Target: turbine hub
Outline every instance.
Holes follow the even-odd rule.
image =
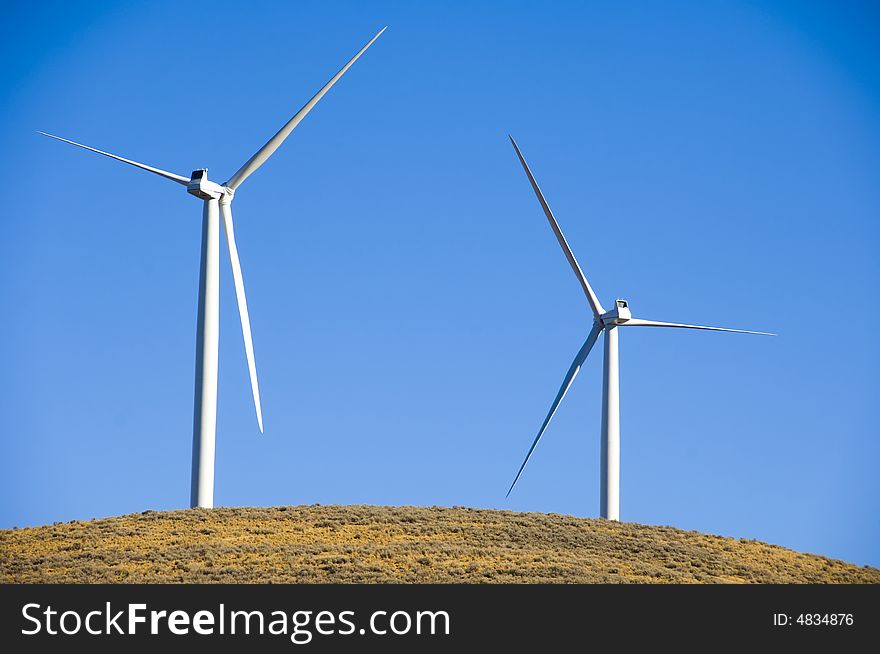
[[[187,191],[191,194],[204,200],[217,199],[224,195],[225,189],[219,185],[209,180],[207,176],[207,169],[199,169],[192,172],[191,178],[187,186]]]
[[[605,326],[621,325],[630,320],[632,316],[627,301],[619,298],[615,302],[613,308],[600,316],[600,318]]]

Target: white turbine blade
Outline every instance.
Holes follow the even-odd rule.
[[[579,265],[547,202],[521,152],[512,136],[508,135],[525,172],[540,203],[547,217],[559,243],[563,250],[568,261],[579,281],[590,305],[595,317],[599,317],[604,311],[597,297],[586,278]]]
[[[150,166],[131,160],[103,151],[54,135],[40,131],[38,131],[39,134],[97,153],[153,173],[184,185],[188,184],[191,179],[178,175]]]
[[[569,369],[544,421],[507,493],[508,498],[516,484],[538,443],[542,437],[561,402],[577,375],[603,328],[602,323],[595,323],[592,330],[576,356]]]
[[[224,184],[234,190],[249,176],[259,168],[280,146],[295,128],[326,93],[388,27],[383,27],[357,54],[352,57],[344,67],[320,89],[316,95],[307,103],[258,151]]]
[[[260,432],[263,433],[263,424],[260,399],[251,330],[241,266],[235,241],[231,205],[221,202],[220,206],[227,242],[242,330],[246,355],[250,378],[254,403]]]
[[[777,334],[773,333],[725,328],[718,327],[673,323],[638,319],[634,318],[617,325],[622,327],[631,326],[664,327],[718,331],[750,334],[776,336]]]

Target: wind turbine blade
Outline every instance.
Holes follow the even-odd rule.
[[[532,187],[547,217],[559,243],[563,250],[567,259],[583,289],[595,317],[599,317],[604,311],[597,297],[586,278],[579,265],[547,202],[521,152],[512,136],[508,135],[523,168],[528,177]]]
[[[664,327],[718,331],[750,334],[776,336],[778,334],[765,332],[734,329],[718,327],[673,323],[638,319],[634,318],[617,325],[622,327],[631,326]]]
[[[40,131],[38,133],[53,139],[61,141],[111,158],[161,176],[184,185],[188,184],[191,179],[178,175],[150,166],[131,160],[103,151],[54,135]]]
[[[322,87],[314,97],[307,103],[257,152],[226,182],[225,186],[235,190],[241,183],[261,166],[280,146],[295,128],[326,93],[388,27],[383,27],[357,54],[352,57],[344,67]]]
[[[260,432],[263,433],[263,424],[260,399],[251,330],[241,266],[235,240],[231,207],[228,203],[221,202],[220,206],[227,242],[242,330],[246,355],[250,378],[254,403]]]
[[[531,456],[557,410],[561,402],[581,368],[603,328],[602,324],[597,322],[575,357],[567,373],[544,421],[507,493],[508,498],[516,484]]]

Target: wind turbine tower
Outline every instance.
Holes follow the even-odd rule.
[[[613,307],[606,311],[586,278],[522,154],[513,138],[509,137],[523,168],[564,253],[581,286],[593,315],[592,328],[570,367],[544,421],[507,493],[511,493],[560,404],[581,368],[599,336],[604,333],[604,352],[601,425],[600,478],[600,517],[619,521],[620,457],[619,365],[618,354],[619,330],[624,327],[665,327],[767,335],[771,333],[648,320],[633,318],[627,301],[619,298],[615,300]]]
[[[194,170],[189,178],[169,172],[43,132],[41,134],[114,159],[150,172],[186,187],[187,192],[203,201],[200,274],[198,304],[191,489],[191,507],[213,508],[218,367],[219,321],[219,277],[220,223],[222,218],[233,277],[258,427],[263,433],[263,422],[251,330],[240,261],[235,239],[231,206],[237,190],[244,181],[264,164],[326,93],[387,28],[383,28],[359,51],[262,147],[225,183],[219,184],[210,180],[205,169]]]

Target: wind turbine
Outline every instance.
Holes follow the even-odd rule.
[[[521,164],[560,244],[571,267],[581,285],[593,315],[593,326],[571,365],[543,423],[506,495],[509,496],[568,390],[581,368],[600,334],[604,333],[603,397],[602,402],[600,471],[600,517],[615,521],[619,520],[620,453],[618,347],[618,328],[631,326],[678,328],[766,335],[776,335],[762,332],[656,321],[632,318],[627,300],[617,299],[609,312],[604,309],[581,269],[546,200],[514,139],[509,137]]]
[[[327,92],[387,28],[383,28],[359,51],[261,148],[223,185],[208,180],[207,169],[194,170],[189,178],[169,172],[40,131],[44,135],[140,168],[185,186],[188,192],[203,201],[200,276],[198,303],[191,493],[191,507],[213,508],[218,366],[219,308],[219,223],[222,216],[232,271],[257,421],[261,434],[264,430],[250,324],[240,262],[234,235],[231,206],[236,190],[252,174],[277,150],[295,128]]]

